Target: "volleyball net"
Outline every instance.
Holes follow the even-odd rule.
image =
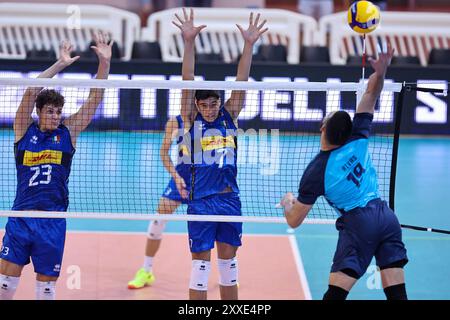
[[[0,168],[2,175],[0,198],[0,216],[53,217],[114,219],[266,222],[285,223],[283,211],[275,206],[287,191],[297,196],[300,179],[307,165],[320,150],[320,128],[322,119],[331,111],[347,110],[353,118],[358,99],[364,91],[364,84],[331,82],[323,83],[307,82],[301,79],[291,82],[164,81],[130,80],[28,79],[0,79]],[[173,215],[156,214],[157,207],[171,177],[163,165],[160,152],[167,120],[179,114],[182,102],[182,89],[198,89],[219,90],[222,102],[226,101],[234,90],[246,91],[245,105],[238,119],[237,144],[237,178],[242,206],[242,217],[210,215],[206,216],[186,215],[186,205],[180,206]],[[69,176],[69,206],[67,212],[25,211],[11,211],[18,190],[13,125],[17,110],[26,89],[31,87],[42,87],[60,92],[65,100],[62,115],[63,120],[76,113],[88,99],[92,88],[105,88],[103,98],[89,126],[78,136]],[[396,116],[396,104],[403,85],[387,81],[376,107],[369,146],[374,166],[377,170],[381,197],[392,205],[395,185],[395,171],[398,141],[399,120]],[[63,161],[51,152],[33,152],[31,147],[21,160],[21,165],[32,171],[28,186],[51,184],[52,164]],[[333,223],[337,217],[335,210],[321,196],[304,223]],[[175,139],[169,152],[173,163],[177,163],[179,152]],[[62,143],[59,137],[52,137],[54,144]],[[37,124],[36,108],[32,117]],[[32,145],[34,136],[25,143]],[[214,150],[224,147],[218,143]]]

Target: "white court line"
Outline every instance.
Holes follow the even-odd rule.
[[[302,287],[305,297],[306,300],[312,300],[312,298],[309,286],[305,272],[300,252],[300,250],[297,244],[296,237],[293,235],[288,235],[291,246],[292,251],[297,268],[298,273],[301,281]]]

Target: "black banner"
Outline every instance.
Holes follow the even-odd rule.
[[[123,89],[106,91],[107,108],[101,106],[89,128],[93,130],[102,129],[137,130],[162,130],[168,117],[178,114],[179,104],[176,95],[165,90],[136,90]],[[277,91],[275,95],[271,92],[271,100],[265,99],[265,92],[254,92],[252,97],[253,105],[247,108],[240,118],[240,124],[242,128],[294,130],[308,126],[318,127],[322,117],[327,113],[327,92],[310,92],[300,100],[290,91]],[[438,93],[415,91],[405,94],[401,130],[401,134],[450,134],[449,112],[449,97]],[[361,68],[350,66],[273,64],[254,62],[251,71],[251,79],[257,81],[342,82],[358,82],[361,76]],[[158,80],[171,79],[180,80],[181,63],[115,62],[112,64],[110,79],[135,79]],[[417,83],[418,87],[435,88],[446,90],[450,79],[450,67],[435,66],[427,67],[409,67],[391,66],[386,77],[386,82],[396,82]],[[26,78],[47,68],[53,62],[35,61],[0,60],[0,77]],[[196,73],[200,79],[211,80],[233,80],[237,69],[236,64],[210,63],[196,65]],[[66,69],[59,77],[64,78],[91,78],[96,71],[98,65],[94,62],[80,62]],[[341,109],[355,110],[356,94],[346,92],[339,95]],[[1,104],[18,105],[21,96],[5,98],[6,93],[13,95],[10,89],[0,87]],[[7,106],[8,112],[0,114],[0,126],[12,126],[14,108]],[[380,121],[376,126],[392,133],[393,118]],[[381,103],[377,108],[394,108],[395,102],[393,98]],[[72,100],[82,100],[81,95],[77,98],[72,91]],[[366,71],[366,77],[370,76],[371,70],[369,66]],[[311,112],[317,116],[311,120]],[[297,110],[307,110],[306,114]]]

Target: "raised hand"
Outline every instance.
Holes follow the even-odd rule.
[[[71,57],[71,52],[73,51],[73,47],[71,43],[69,41],[63,40],[60,46],[59,55],[59,60],[63,65],[65,67],[69,66],[80,58],[80,56]]]
[[[377,74],[382,75],[386,73],[387,68],[390,64],[392,58],[394,54],[394,50],[390,44],[388,42],[387,46],[387,50],[386,51],[382,51],[378,53],[378,58],[375,60],[371,58],[369,60],[370,64]]]
[[[194,13],[192,8],[190,9],[190,13],[188,17],[188,15],[185,8],[183,8],[183,15],[184,19],[180,18],[176,13],[175,16],[178,21],[172,21],[173,24],[180,29],[184,41],[194,41],[195,37],[200,33],[202,29],[206,27],[206,25],[202,25],[195,27],[194,24]]]
[[[112,54],[112,46],[114,42],[115,41],[109,39],[109,35],[101,31],[100,31],[96,34],[94,34],[94,39],[95,45],[90,47],[90,48],[94,50],[98,57],[100,63],[101,62],[110,62]]]
[[[253,13],[254,12],[250,13],[249,22],[249,27],[245,31],[240,24],[236,24],[242,35],[245,42],[251,45],[252,45],[258,40],[260,36],[268,30],[268,28],[263,28],[267,20],[263,20],[259,25],[260,15],[259,13],[258,13],[255,20],[253,20]]]

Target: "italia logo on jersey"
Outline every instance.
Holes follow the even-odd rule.
[[[52,138],[53,143],[58,144],[60,143],[61,139],[59,135],[57,135]]]

